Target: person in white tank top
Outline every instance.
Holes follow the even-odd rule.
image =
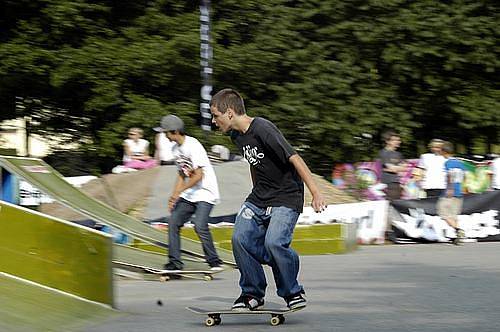
[[[129,129],[128,134],[128,138],[123,141],[123,146],[124,150],[123,161],[125,167],[136,169],[144,169],[151,168],[156,166],[156,162],[149,154],[149,142],[141,137],[144,135],[142,129],[134,127]]]

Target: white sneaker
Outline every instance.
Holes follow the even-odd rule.
[[[210,267],[210,271],[216,272],[221,271],[225,270],[224,269],[223,267],[219,265],[220,266],[214,266]]]

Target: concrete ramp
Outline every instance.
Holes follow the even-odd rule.
[[[214,169],[217,177],[221,199],[219,204],[216,205],[212,211],[211,217],[222,217],[237,214],[242,204],[253,188],[248,163],[243,160],[238,161],[226,162],[218,164],[214,164]],[[149,220],[158,220],[168,218],[169,214],[166,208],[167,203],[176,179],[177,170],[175,166],[162,166],[159,171],[158,175],[158,179],[152,191],[152,195],[148,202],[147,208],[145,212],[145,218]]]
[[[164,231],[160,231],[113,208],[88,196],[64,180],[63,176],[41,159],[33,158],[12,157],[0,156],[0,166],[10,172],[30,183],[46,194],[57,200],[62,204],[77,211],[87,217],[94,220],[118,229],[136,238],[160,247],[168,248],[168,244],[166,241],[167,235]],[[199,257],[204,257],[201,245],[199,242],[183,238],[181,243],[183,253]],[[218,248],[218,252],[221,259],[228,264],[234,265],[234,259],[231,252]]]

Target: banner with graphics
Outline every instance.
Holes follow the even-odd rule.
[[[461,159],[465,167],[465,173],[464,188],[465,192],[470,193],[480,193],[484,192],[490,188],[491,184],[491,167],[490,163],[486,162],[475,162],[467,160]]]
[[[385,199],[385,184],[380,183],[382,168],[379,161],[361,162],[353,164],[344,163],[340,164],[336,164],[332,172],[332,183],[338,188],[346,191],[353,196],[360,199],[377,200],[381,200]],[[491,168],[489,162],[476,162],[459,158],[463,163],[465,167],[465,178],[463,186],[464,193],[482,193],[489,189],[491,185]],[[421,187],[420,182],[422,179],[422,171],[417,168],[419,159],[405,159],[407,166],[405,171],[399,174],[402,191],[402,199],[412,199],[425,198],[425,193]]]
[[[50,197],[42,192],[37,188],[33,186],[29,183],[21,179],[19,181],[19,205],[24,206],[37,206],[43,203],[52,203],[54,200]]]
[[[340,204],[328,205],[326,209],[320,213],[315,213],[311,207],[305,207],[297,222],[299,224],[309,224],[342,222],[345,223],[357,223],[357,238],[359,243],[379,244],[383,244],[384,240],[387,223],[387,215],[388,201],[370,201],[364,202],[345,204]]]
[[[389,218],[396,233],[396,237],[416,240],[420,241],[443,242],[449,242],[449,238],[454,238],[456,234],[455,230],[451,227],[441,218],[437,215],[436,208],[437,198],[429,198],[431,199],[411,200],[400,200],[392,202],[391,205],[395,209],[394,213],[389,213]],[[464,196],[462,212],[458,217],[459,227],[463,229],[467,238],[479,241],[500,241],[500,190],[495,191],[490,191],[479,194],[469,194]]]

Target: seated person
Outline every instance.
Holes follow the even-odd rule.
[[[155,158],[158,164],[163,165],[175,165],[175,159],[173,153],[173,148],[175,143],[170,141],[166,136],[164,132],[157,132],[155,139]],[[155,131],[161,130],[161,128],[154,128]]]
[[[146,169],[151,168],[156,166],[156,162],[149,154],[149,142],[142,138],[143,132],[141,128],[129,128],[128,135],[129,138],[124,140],[123,143],[124,150],[123,161],[125,167],[136,169]]]

